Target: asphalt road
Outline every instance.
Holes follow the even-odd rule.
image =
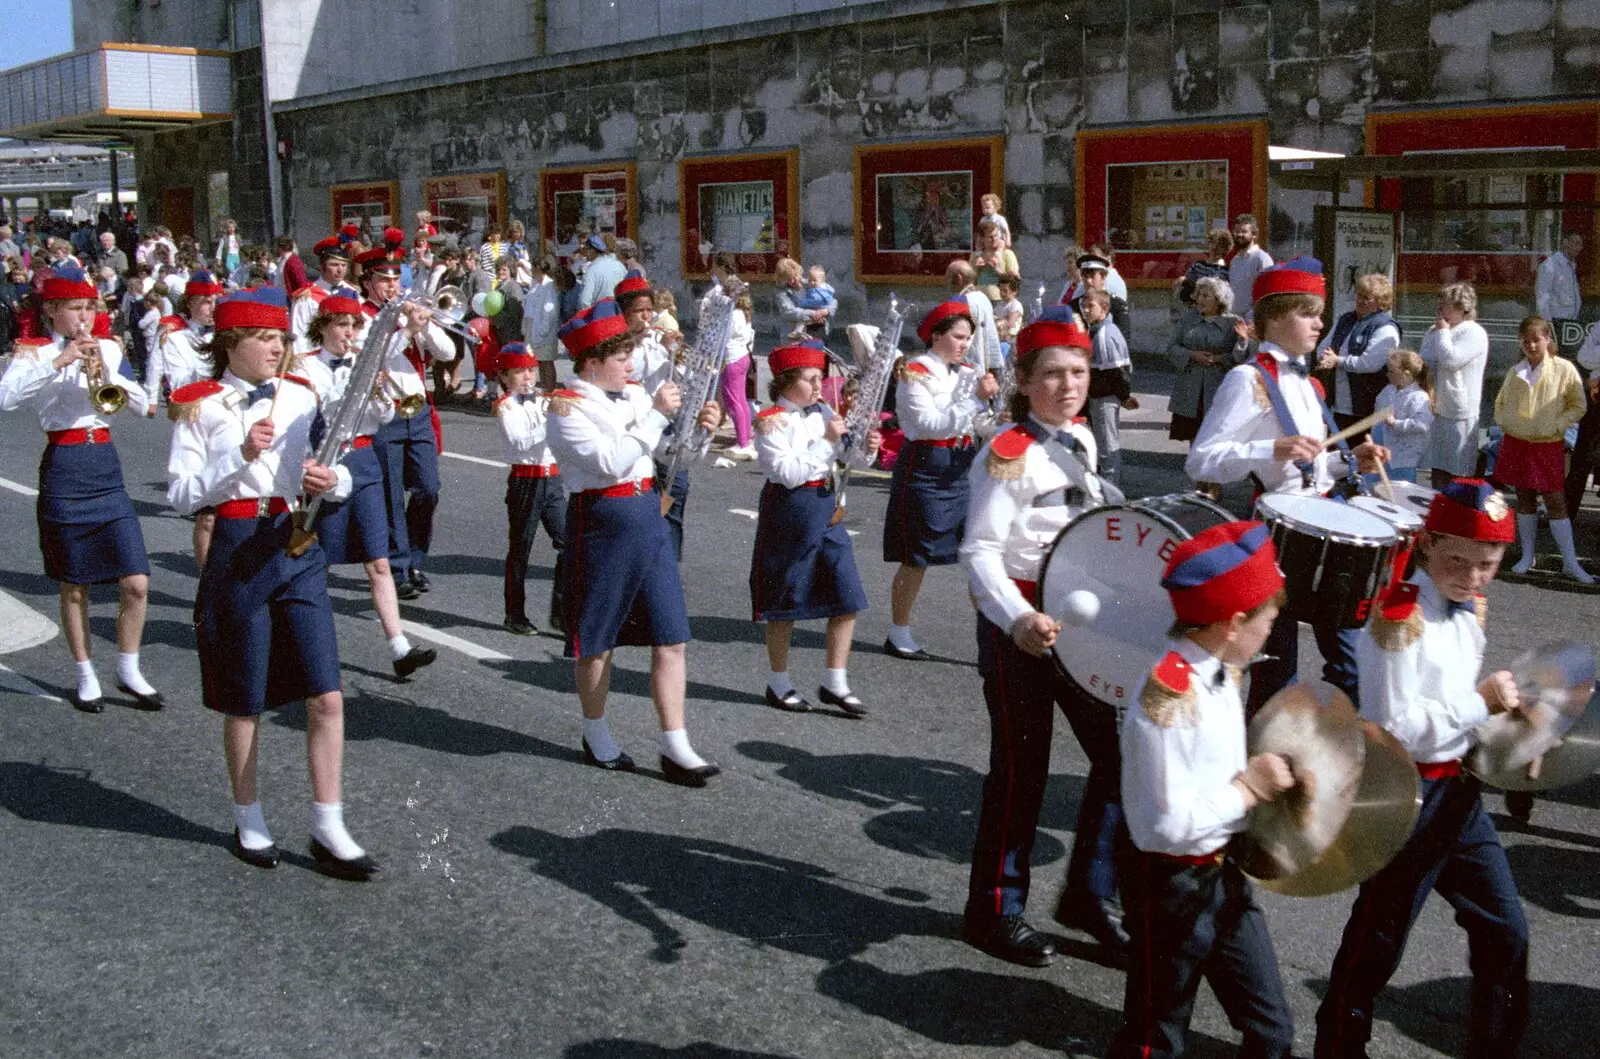
[[[217,718],[200,708],[190,609],[195,585],[188,524],[163,508],[166,422],[119,419],[114,429],[155,568],[144,667],[171,704],[154,716],[114,705],[98,717],[76,713],[65,701],[71,670],[61,638],[25,612],[1,611],[0,741],[0,1055],[219,1055],[780,1057],[1100,1054],[1118,1022],[1123,978],[1080,936],[1060,930],[1065,958],[1037,972],[990,960],[956,940],[988,741],[965,585],[954,569],[929,575],[916,629],[937,662],[910,665],[881,655],[890,569],[878,560],[885,482],[860,482],[850,516],[873,609],[861,621],[851,678],[873,716],[787,715],[763,705],[765,660],[745,589],[760,477],[749,466],[695,469],[684,573],[695,641],[689,646],[689,728],[697,748],[726,770],[708,791],[684,791],[658,778],[646,651],[618,652],[612,726],[645,771],[620,777],[583,766],[571,672],[554,638],[519,639],[500,630],[504,475],[493,421],[447,411],[446,434],[446,457],[430,594],[402,608],[441,659],[408,683],[396,682],[357,567],[332,577],[347,695],[346,812],[353,834],[384,863],[380,883],[345,885],[310,871],[302,709],[285,709],[265,723],[261,783],[267,817],[288,857],[275,873],[248,868],[225,852],[232,823]],[[1505,837],[1533,928],[1533,1022],[1525,1055],[1565,1059],[1594,1054],[1600,999],[1600,780],[1541,799],[1531,828]],[[1380,1003],[1373,1057],[1460,1055],[1467,1002],[1466,941],[1438,899],[1425,909],[1398,975]],[[30,496],[42,439],[25,413],[0,418],[0,591],[54,621],[55,586],[41,575]],[[1304,1053],[1351,895],[1312,901],[1265,897]],[[1505,579],[1491,586],[1490,663],[1560,634],[1592,641],[1600,597]],[[1087,764],[1062,724],[1037,851],[1032,920],[1047,926]],[[1165,434],[1160,395],[1149,396],[1129,429],[1128,483],[1136,494],[1181,488],[1181,464]],[[1195,1019],[1196,1056],[1231,1055],[1235,1037],[1207,993]],[[821,629],[799,630],[790,670],[808,694],[822,673]],[[111,688],[113,593],[98,589],[93,621],[102,680]],[[529,613],[542,615],[551,554],[535,549]]]

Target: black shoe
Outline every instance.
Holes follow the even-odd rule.
[[[783,711],[802,713],[811,711],[811,706],[797,690],[792,689],[783,696],[777,695],[769,686],[765,692],[766,700],[769,706]]]
[[[1057,951],[1049,938],[1030,927],[1020,915],[991,918],[984,922],[964,921],[961,938],[979,950],[1002,960],[1029,967],[1045,967],[1053,963]]]
[[[532,623],[524,619],[512,619],[508,618],[503,623],[504,630],[515,635],[524,636],[535,636],[538,631]]]
[[[818,691],[819,699],[823,704],[841,709],[851,717],[864,717],[868,715],[868,710],[858,697],[851,693],[841,696],[824,687],[819,687]]]
[[[147,695],[135,691],[119,680],[116,686],[118,690],[130,695],[134,700],[135,708],[146,711],[153,712],[161,710],[165,704],[160,692],[153,691]]]
[[[884,653],[895,658],[918,661],[927,660],[931,657],[926,651],[919,647],[914,650],[909,651],[899,648],[890,641],[886,639],[883,646]]]
[[[410,580],[400,580],[396,582],[396,594],[398,599],[404,601],[410,601],[419,598],[421,593]]]
[[[1520,825],[1526,826],[1530,823],[1534,800],[1533,792],[1523,791],[1506,791],[1504,797],[1506,809],[1508,816]]]
[[[1123,925],[1121,916],[1109,900],[1091,895],[1064,893],[1057,905],[1054,918],[1060,925],[1087,933],[1103,947],[1114,952],[1126,952],[1132,942]]]
[[[719,774],[721,769],[712,763],[694,768],[684,767],[663,754],[660,759],[663,776],[669,782],[677,785],[694,788],[704,788],[708,779]]]
[[[366,854],[352,860],[341,859],[313,836],[310,841],[310,851],[318,870],[324,874],[347,881],[361,882],[370,880],[378,873],[379,867],[377,863],[370,855]]]
[[[624,752],[619,753],[618,758],[602,761],[596,757],[585,738],[582,745],[585,762],[590,765],[609,771],[634,772],[636,768],[634,761]]]
[[[95,714],[104,713],[105,703],[103,695],[92,699],[83,699],[75,690],[71,697],[73,707],[81,712]]]
[[[238,829],[234,828],[231,851],[235,857],[255,867],[266,869],[274,869],[279,865],[280,853],[278,847],[274,844],[262,849],[248,849],[242,846]]]
[[[563,637],[565,637],[567,630],[565,621],[563,616],[558,610],[552,609],[547,617],[547,629],[553,634]]]
[[[433,663],[437,657],[437,652],[433,649],[413,646],[405,655],[393,662],[393,668],[397,677],[403,679],[408,677],[417,670]]]
[[[412,586],[418,591],[424,593],[430,591],[431,587],[431,582],[422,570],[418,568],[413,568],[410,572],[409,579]]]

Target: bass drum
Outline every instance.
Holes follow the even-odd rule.
[[[1159,585],[1167,563],[1177,545],[1212,526],[1235,520],[1233,515],[1196,492],[1158,496],[1089,510],[1066,525],[1048,548],[1039,583],[1039,609],[1064,624],[1052,651],[1055,664],[1067,681],[1084,694],[1121,710],[1131,700],[1144,676],[1162,655],[1172,618],[1168,593]],[[1068,617],[1067,595],[1081,589],[1097,596],[1100,606],[1092,620],[1077,626]]]

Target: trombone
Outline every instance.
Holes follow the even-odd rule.
[[[466,313],[467,299],[461,288],[446,284],[430,295],[414,291],[400,296],[404,302],[427,311],[429,321],[444,330],[461,338],[469,345],[476,347],[482,340],[465,325],[464,318]]]
[[[126,390],[118,384],[107,381],[106,367],[97,340],[92,338],[87,328],[79,327],[74,342],[94,341],[96,347],[92,357],[86,358],[84,373],[92,405],[100,415],[113,415],[119,413],[126,405],[128,396]]]

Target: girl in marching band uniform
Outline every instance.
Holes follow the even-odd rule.
[[[676,358],[653,323],[655,315],[653,290],[642,271],[631,271],[617,285],[613,298],[627,321],[629,334],[634,341],[633,364],[629,380],[640,385],[652,398],[663,383],[675,379]],[[686,467],[678,469],[671,483],[663,481],[666,470],[665,463],[658,463],[656,469],[657,488],[673,498],[665,516],[673,540],[675,557],[682,560],[685,515],[690,486],[689,472]]]
[[[88,585],[113,581],[119,585],[117,686],[132,695],[140,709],[160,710],[163,699],[141,674],[139,656],[147,605],[150,568],[137,515],[124,486],[121,465],[106,422],[93,402],[91,388],[115,384],[124,390],[129,411],[143,416],[150,403],[114,341],[90,337],[100,298],[81,272],[64,266],[42,281],[43,316],[51,336],[47,339],[19,339],[0,384],[0,410],[9,411],[31,404],[49,441],[40,464],[37,514],[45,574],[59,583],[62,626],[78,671],[73,704],[84,712],[102,713],[105,704],[90,654]]]
[[[583,750],[587,762],[608,770],[633,771],[634,763],[614,739],[605,718],[613,648],[619,645],[652,645],[651,688],[661,725],[661,767],[668,782],[699,788],[720,771],[693,751],[684,726],[686,679],[685,644],[690,634],[677,562],[655,487],[653,456],[682,400],[677,384],[665,381],[652,397],[630,381],[634,342],[618,304],[606,297],[573,317],[561,328],[561,338],[573,359],[576,373],[568,388],[551,393],[549,443],[570,486],[567,514],[572,539],[565,569],[566,655],[575,660],[575,676],[584,718]],[[720,422],[720,408],[708,401],[697,418],[698,427],[708,433]]]
[[[802,713],[812,708],[789,680],[787,661],[795,621],[827,618],[827,673],[818,693],[822,702],[858,717],[869,712],[848,685],[847,663],[857,615],[869,606],[855,566],[852,546],[844,526],[834,521],[835,497],[831,479],[846,432],[845,420],[821,401],[821,382],[827,354],[818,344],[787,346],[773,351],[767,359],[773,375],[768,394],[774,404],[755,418],[755,439],[760,467],[768,479],[761,494],[750,582],[754,621],[765,622],[770,674],[765,695],[770,706]],[[858,450],[860,466],[869,466],[881,439],[873,429]]]
[[[183,286],[181,315],[161,320],[163,331],[158,339],[159,355],[152,357],[146,371],[146,384],[159,387],[163,377],[171,390],[211,377],[212,365],[204,346],[211,338],[214,311],[217,299],[226,289],[209,272],[201,271],[193,274]]]
[[[979,664],[991,725],[990,771],[984,786],[962,934],[971,944],[1004,960],[1039,967],[1054,960],[1055,946],[1023,920],[1030,882],[1029,862],[1048,773],[1054,710],[1060,704],[1092,763],[1077,826],[1078,837],[1058,917],[1084,929],[1108,946],[1126,944],[1114,915],[1115,877],[1110,861],[1112,837],[1120,824],[1115,712],[1107,705],[1086,701],[1068,685],[1047,656],[1060,630],[1038,607],[1036,584],[1047,547],[1069,520],[1103,500],[1093,435],[1079,415],[1088,396],[1091,339],[1062,306],[1060,319],[1045,318],[1026,327],[1017,336],[1017,393],[1010,411],[1015,426],[995,436],[971,470],[972,501],[960,554],[977,608]]]
[[[380,392],[368,404],[341,464],[352,474],[352,495],[345,501],[324,501],[314,527],[329,565],[362,563],[380,625],[391,650],[393,670],[402,679],[436,660],[436,650],[413,646],[403,632],[388,556],[388,518],[382,474],[373,445],[376,432],[395,417],[394,402]],[[305,339],[313,345],[313,353],[292,359],[322,399],[325,419],[333,420],[347,395],[347,387],[359,348],[353,342],[363,318],[356,299],[339,294],[322,296],[319,312],[308,321]]]
[[[342,813],[343,698],[324,553],[315,541],[298,559],[286,553],[292,527],[290,505],[296,495],[349,497],[352,477],[348,467],[324,467],[311,459],[323,423],[316,391],[306,379],[281,372],[288,349],[288,303],[281,289],[263,288],[226,298],[218,305],[216,333],[210,347],[218,377],[174,391],[168,413],[175,423],[168,468],[168,501],[181,514],[213,505],[217,525],[198,588],[195,609],[204,706],[225,715],[223,735],[235,813],[234,855],[257,867],[274,868],[279,858],[257,796],[257,766],[261,712],[297,699],[306,700],[308,762],[314,801],[310,849],[320,871],[355,882],[372,877],[378,865],[347,833]]]
[[[998,392],[998,383],[988,374],[978,381],[970,398],[960,397],[962,366],[975,330],[969,302],[959,296],[934,307],[919,325],[918,335],[929,350],[908,360],[896,391],[896,414],[907,441],[895,462],[889,505],[883,532],[884,561],[900,564],[892,583],[891,624],[884,651],[893,657],[919,661],[930,657],[911,637],[912,614],[927,567],[957,563],[970,488],[967,475],[976,451],[972,443],[973,421],[987,400]]]
[[[536,392],[535,386],[542,362],[522,342],[502,346],[498,363],[499,380],[504,394],[493,407],[505,439],[509,469],[505,501],[508,514],[509,542],[504,575],[505,629],[519,635],[533,635],[536,631],[527,617],[525,581],[535,530],[542,523],[554,549],[555,559],[547,626],[558,632],[564,632],[562,589],[563,580],[567,498],[558,466],[547,439],[547,397]]]

